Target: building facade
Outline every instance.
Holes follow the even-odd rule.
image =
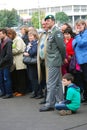
[[[36,7],[38,8],[24,9],[18,10],[18,14],[22,17],[26,16],[24,17],[28,16],[27,17],[31,18],[33,13],[40,10],[41,11],[45,12],[46,15],[51,13],[55,15],[55,13],[60,12],[65,12],[70,18],[72,22],[73,23],[71,23],[73,27],[74,25],[74,24],[77,19],[82,19],[80,18],[84,19],[87,18],[87,5],[86,4],[82,5],[78,4],[80,5],[75,5],[77,4],[73,5],[75,4],[71,5],[60,5],[56,6],[44,7],[38,7],[40,8]]]

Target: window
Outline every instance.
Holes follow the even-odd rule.
[[[81,10],[82,12],[86,12],[87,10],[87,5],[81,5]]]
[[[72,10],[72,6],[62,6],[62,11],[65,12],[70,12]]]
[[[81,7],[80,5],[75,5],[74,8],[74,12],[79,12]]]

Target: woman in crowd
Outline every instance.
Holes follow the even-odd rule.
[[[73,57],[74,51],[72,47],[72,42],[74,38],[73,39],[74,35],[74,34],[71,28],[66,28],[63,33],[64,35],[64,40],[66,48],[66,57],[64,65],[62,67],[62,73],[63,75],[68,72],[69,72],[69,63],[71,59],[72,55]]]
[[[67,28],[72,30],[72,28],[68,23],[64,23],[61,27],[61,32],[64,33],[64,32]]]
[[[29,30],[27,26],[22,26],[20,29],[21,35],[22,33],[22,38],[26,45],[29,43],[28,34],[28,33]]]
[[[21,96],[25,94],[26,82],[25,74],[26,72],[26,66],[23,62],[23,53],[25,49],[26,46],[22,39],[18,36],[17,36],[16,32],[12,29],[8,29],[7,35],[9,35],[7,36],[13,40],[12,49],[13,55],[14,69],[13,71],[12,69],[12,77],[13,85],[12,83],[13,87],[13,91],[15,96]]]
[[[28,32],[29,43],[28,44],[25,50],[24,55],[25,56],[27,56],[28,58],[28,56],[32,58],[35,56],[37,56],[37,52],[38,38],[39,40],[38,34],[36,30],[32,30]],[[27,64],[27,70],[28,78],[30,79],[32,87],[32,93],[33,91],[31,98],[33,98],[37,97],[38,91],[38,82],[37,67],[37,63],[35,64]]]
[[[87,33],[86,22],[83,20],[78,20],[75,25],[75,29],[76,33],[75,39],[73,41],[73,47],[75,51],[77,61],[80,66],[82,70],[83,78],[84,81],[82,82],[84,83],[83,88],[84,91],[83,96],[84,100],[82,101],[86,102],[87,100]]]

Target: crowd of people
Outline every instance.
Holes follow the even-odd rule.
[[[69,115],[76,112],[80,107],[81,102],[87,102],[87,46],[87,26],[85,21],[81,19],[77,21],[76,20],[74,32],[71,26],[67,23],[64,23],[61,27],[61,29],[58,28],[55,23],[55,17],[52,15],[47,15],[42,21],[42,29],[43,29],[41,33],[38,33],[36,29],[33,27],[22,26],[20,29],[21,36],[17,35],[16,31],[10,28],[6,29],[0,29],[0,98],[7,99],[12,98],[15,96],[20,97],[18,96],[23,96],[29,93],[31,93],[30,99],[31,98],[40,99],[41,97],[42,101],[39,103],[44,105],[40,107],[39,112],[53,111],[54,109],[58,110],[60,115]],[[30,57],[31,59],[36,58],[36,62],[32,63],[33,62],[24,63],[23,58],[26,57]]]

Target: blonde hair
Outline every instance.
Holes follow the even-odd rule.
[[[30,31],[29,30],[28,35],[30,34],[34,35],[35,39],[39,40],[39,36],[37,30],[35,30],[35,29]]]
[[[81,20],[77,20],[75,24],[77,25],[81,24],[84,25],[85,30],[86,28],[86,22],[84,20],[80,19]]]
[[[22,29],[24,29],[25,33],[27,34],[29,30],[28,31],[28,26],[27,26],[24,25],[20,27],[20,31]]]

